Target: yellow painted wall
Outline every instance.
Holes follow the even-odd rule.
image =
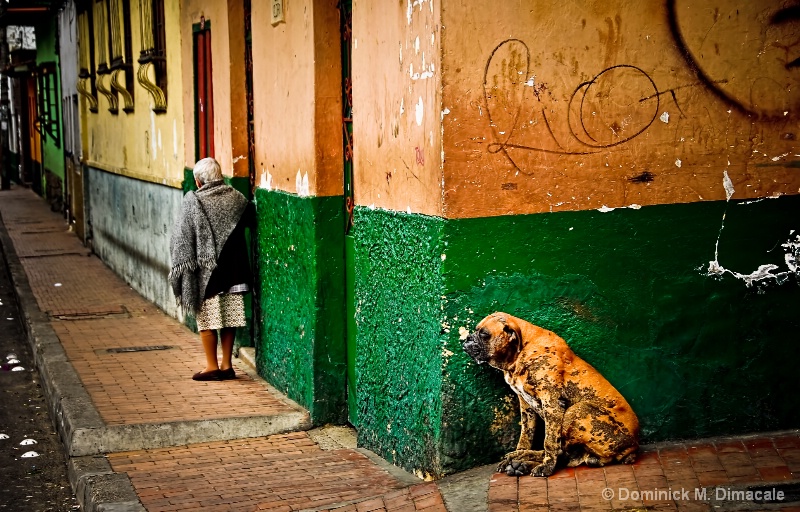
[[[156,115],[151,109],[153,104],[152,99],[145,89],[135,81],[134,112],[126,114],[120,105],[118,114],[111,114],[108,110],[109,104],[104,96],[98,92],[99,113],[90,113],[85,99],[81,98],[81,103],[84,133],[84,161],[88,166],[149,181],[180,187],[183,179],[184,151],[183,98],[181,92],[184,88],[181,63],[181,43],[179,25],[179,2],[165,2],[165,17],[167,40],[168,105],[166,113]],[[138,58],[140,48],[139,2],[131,2],[131,31],[134,61]],[[105,76],[103,83],[110,88],[110,76]],[[138,69],[138,62],[133,62],[134,72]]]
[[[355,158],[354,187],[356,204],[433,215],[442,215],[442,155],[440,53],[441,44],[440,9],[439,0],[423,0],[411,2],[375,2],[367,0],[353,0],[353,86]]]
[[[195,105],[193,24],[199,24],[202,16],[211,25],[214,125],[214,140],[215,158],[220,162],[224,175],[248,176],[247,162],[246,127],[247,117],[245,92],[243,11],[241,1],[211,0],[184,0],[180,27],[183,43],[183,69],[186,85],[183,91],[183,100],[185,105],[184,128],[187,135],[185,150],[185,164],[190,168],[195,164]]]
[[[272,27],[270,5],[266,2],[252,2],[255,154],[256,183],[260,188],[280,190],[301,195],[325,196],[342,194],[341,92],[338,13],[335,0],[316,1],[306,0],[285,2],[285,22]]]
[[[796,61],[800,27],[779,14],[785,3],[775,0],[752,2],[729,0],[673,0],[666,2],[567,2],[552,0],[513,2],[446,0],[442,6],[443,42],[445,165],[445,207],[448,218],[702,201],[726,199],[724,177],[727,172],[737,199],[800,193],[799,157],[800,77]]]

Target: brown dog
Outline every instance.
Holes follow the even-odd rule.
[[[464,350],[479,364],[486,362],[504,372],[505,380],[519,397],[522,429],[517,449],[507,454],[497,469],[515,477],[530,473],[535,476],[548,476],[553,473],[559,456],[565,455],[570,468],[584,463],[590,466],[601,466],[613,462],[633,463],[638,449],[639,422],[635,414],[625,399],[597,370],[573,353],[564,340],[552,332],[505,313],[497,312],[485,317],[463,343]],[[531,443],[536,423],[536,414],[545,421],[544,450],[532,450]]]

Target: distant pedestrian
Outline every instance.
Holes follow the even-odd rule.
[[[198,190],[184,195],[180,214],[173,229],[170,245],[172,264],[169,280],[178,302],[184,310],[195,315],[206,358],[206,368],[191,378],[200,381],[228,380],[236,377],[231,360],[236,328],[246,326],[243,294],[249,293],[252,280],[244,229],[254,221],[254,206],[239,192],[224,183],[219,163],[214,158],[204,158],[195,164],[193,174]],[[218,364],[217,351],[217,332],[219,328],[222,348],[222,361]]]

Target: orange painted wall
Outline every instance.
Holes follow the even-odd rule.
[[[502,2],[446,0],[442,6],[444,146],[445,216],[472,217],[726,199],[723,175],[728,174],[738,199],[800,193],[798,126],[800,107],[799,24],[791,22],[779,1],[752,2],[728,0],[649,2]]]
[[[355,204],[432,215],[442,215],[442,156],[440,56],[440,13],[438,1],[428,0],[389,3],[353,0],[353,81],[355,178],[354,182]]]
[[[318,1],[302,0],[284,3],[285,21],[272,27],[270,5],[265,2],[252,2],[255,154],[256,186],[270,190],[280,190],[304,196],[342,195],[343,179],[340,46],[338,13],[335,0]]]

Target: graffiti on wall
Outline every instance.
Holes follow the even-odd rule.
[[[492,50],[486,62],[483,77],[483,99],[493,139],[487,146],[487,152],[502,155],[519,171],[525,173],[535,154],[586,156],[610,152],[648,134],[654,127],[664,128],[672,121],[689,119],[698,115],[710,117],[708,103],[710,95],[718,101],[718,108],[748,116],[752,122],[777,124],[788,127],[780,133],[783,140],[795,140],[793,125],[800,113],[800,6],[773,1],[768,7],[764,2],[669,0],[665,15],[674,48],[680,53],[687,69],[680,74],[664,67],[662,60],[654,59],[606,61],[600,71],[586,77],[575,57],[570,62],[562,56],[549,66],[534,66],[531,50],[525,40],[513,38],[502,41]],[[694,130],[695,141],[709,149],[718,134],[707,133],[714,129],[704,120],[696,122],[707,125]],[[675,143],[685,141],[674,133]],[[680,159],[674,165],[681,167]]]
[[[795,2],[752,2],[744,0],[718,0],[702,2],[687,0],[668,0],[667,5],[668,22],[676,44],[689,66],[708,89],[727,104],[743,113],[762,119],[781,119],[787,116],[797,117],[800,103],[800,6]]]

